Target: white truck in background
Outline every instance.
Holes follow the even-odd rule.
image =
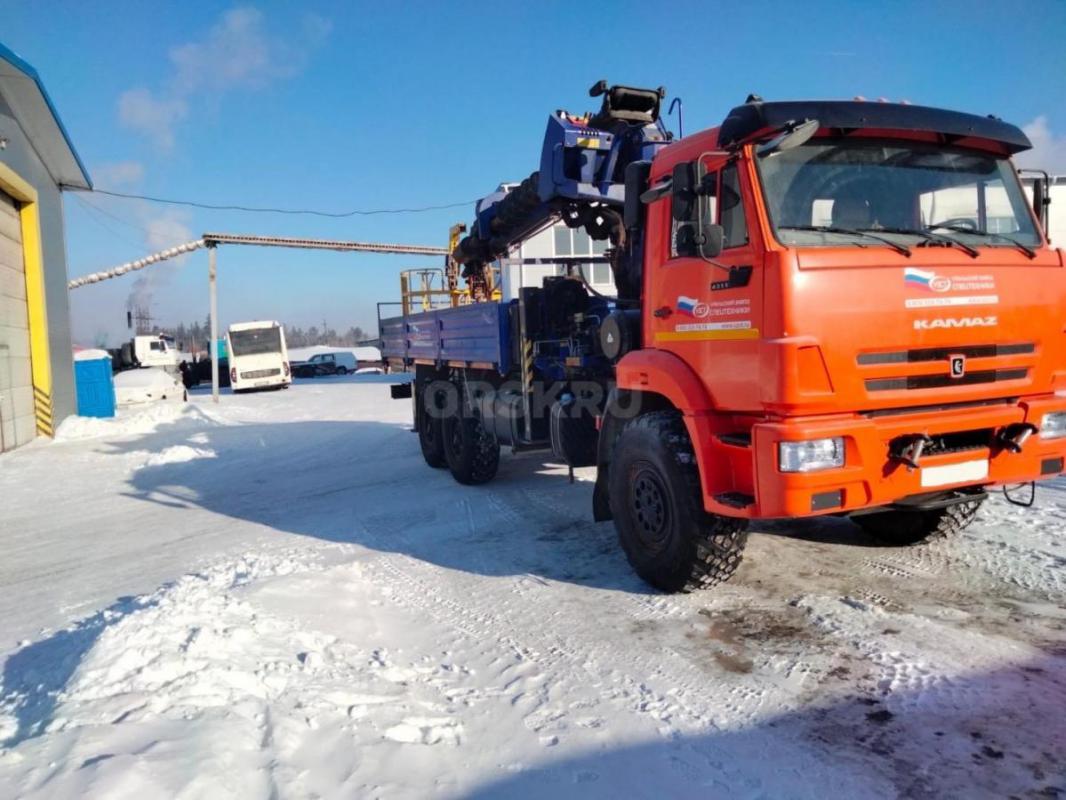
[[[177,373],[180,357],[173,337],[161,333],[156,335],[136,335],[133,340],[133,347],[136,360],[141,367],[159,367],[169,372]]]
[[[112,357],[114,372],[119,372],[132,369],[153,367],[160,368],[174,375],[179,375],[179,364],[183,359],[173,337],[162,333],[145,335],[137,335],[117,348],[108,350]]]
[[[272,388],[288,388],[292,379],[283,327],[278,321],[250,321],[230,325],[227,334],[227,346],[231,388],[235,392]]]

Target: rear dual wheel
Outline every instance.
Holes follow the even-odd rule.
[[[416,395],[416,405],[417,425],[420,447],[425,461],[431,468],[442,468],[448,465],[444,452],[441,411],[443,407],[441,394],[435,387],[431,386]]]
[[[456,481],[465,485],[474,485],[486,483],[494,478],[499,468],[500,447],[497,439],[484,426],[480,416],[460,411],[444,417],[441,427],[444,452],[448,467]]]

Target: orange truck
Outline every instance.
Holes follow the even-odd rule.
[[[605,241],[618,295],[604,298],[585,281],[584,265],[558,258],[558,274],[495,301],[405,315],[380,322],[384,355],[395,367],[416,373],[409,389],[424,457],[434,467],[448,467],[461,483],[480,483],[495,476],[501,444],[520,450],[549,446],[565,464],[597,467],[593,503],[596,520],[613,519],[630,564],[646,581],[668,592],[707,587],[731,576],[740,562],[748,520],[836,515],[895,545],[953,533],[971,523],[990,489],[1001,487],[1014,503],[1029,504],[1037,481],[1061,475],[1066,457],[1066,276],[1062,251],[1050,248],[1041,226],[1046,206],[1030,207],[1010,158],[1031,146],[1022,130],[998,119],[906,104],[828,101],[768,102],[754,96],[728,113],[721,125],[674,141],[659,117],[663,91],[600,85],[604,108],[581,118],[558,111],[550,120],[540,172],[479,202],[478,217],[453,254],[453,264],[482,282],[492,265],[529,262],[511,258],[515,245],[557,219]]]

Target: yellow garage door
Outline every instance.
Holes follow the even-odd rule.
[[[0,450],[10,450],[35,438],[35,428],[25,273],[20,221],[16,202],[9,196],[0,191]]]

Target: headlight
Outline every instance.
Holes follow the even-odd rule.
[[[809,472],[841,467],[845,464],[845,450],[843,437],[795,442],[779,442],[779,471],[786,473]]]
[[[1053,412],[1044,415],[1040,427],[1040,438],[1045,439],[1053,439],[1066,437],[1066,412]]]

